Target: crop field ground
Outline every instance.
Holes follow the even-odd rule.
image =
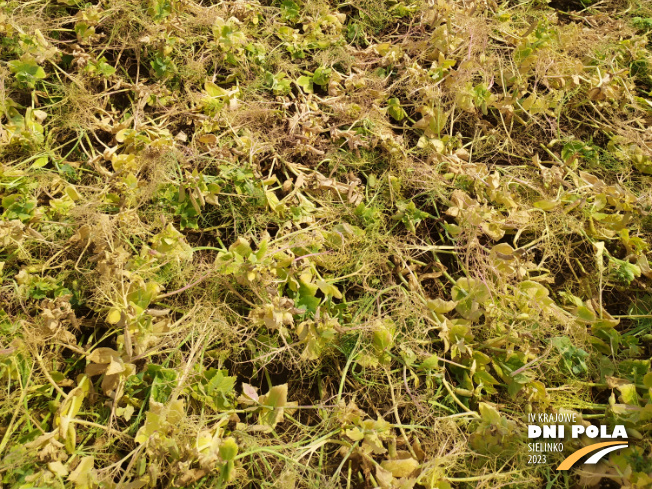
[[[280,488],[291,489],[652,488],[652,1],[630,0],[2,0],[0,12],[0,489]],[[565,441],[563,450],[533,464],[528,449],[527,414],[576,414],[579,424],[627,427],[629,447],[607,455],[600,464],[555,470],[566,455],[597,441],[584,437]]]

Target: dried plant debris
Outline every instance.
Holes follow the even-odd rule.
[[[323,0],[2,0],[0,8],[0,487],[98,489],[193,487],[386,489],[652,487],[652,191],[652,6],[643,0],[568,1],[356,0],[340,3]],[[582,438],[538,464],[528,463],[527,414],[573,412],[585,423],[626,426],[630,447],[605,457],[601,464],[564,472],[554,470],[570,451],[592,442]]]

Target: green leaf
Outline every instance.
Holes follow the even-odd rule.
[[[429,370],[438,369],[439,367],[439,357],[436,355],[432,355],[423,361],[419,366],[421,369],[425,370]]]
[[[313,79],[311,77],[305,76],[301,76],[296,80],[296,84],[302,88],[306,93],[314,93]]]
[[[290,80],[286,79],[287,74],[280,72],[275,75],[269,72],[265,73],[265,83],[270,90],[272,90],[273,94],[279,96],[287,95],[291,89],[291,84]]]
[[[489,394],[494,394],[498,391],[493,387],[500,382],[487,372],[485,370],[477,372],[473,375],[473,379],[476,384],[482,384],[485,391]]]
[[[322,86],[328,84],[332,72],[331,68],[320,67],[315,70],[313,77],[313,82],[318,85]]]
[[[148,9],[148,13],[157,21],[163,20],[171,14],[172,10],[172,0],[150,0],[150,5]]]
[[[436,108],[432,114],[424,115],[425,116],[414,124],[415,128],[424,130],[424,134],[429,138],[437,137],[439,138],[442,131],[446,125],[448,120],[449,114],[448,112],[444,112],[441,108]]]
[[[383,322],[379,321],[376,324],[376,329],[373,334],[373,338],[372,342],[378,354],[382,353],[391,348],[394,344],[394,333],[391,327],[388,328]]]
[[[479,409],[481,418],[484,422],[490,425],[496,425],[500,423],[501,417],[499,412],[492,406],[486,403],[482,402],[479,405]]]
[[[225,410],[231,407],[230,397],[233,397],[235,385],[237,379],[236,377],[228,376],[228,372],[225,370],[219,370],[211,368],[204,375],[204,379],[207,380],[203,388],[208,396],[210,396],[212,402],[217,410]]]
[[[290,0],[282,0],[281,5],[281,14],[284,20],[287,20],[291,22],[294,22],[298,20],[300,12],[300,7],[294,1]]]
[[[151,397],[154,401],[164,403],[168,401],[173,389],[176,385],[177,373],[174,369],[167,369],[155,364],[149,364],[146,373],[154,378],[151,385]]]
[[[584,321],[591,322],[596,320],[596,316],[595,315],[590,309],[583,305],[577,308],[577,317]]]
[[[320,303],[320,299],[315,297],[315,290],[310,286],[313,285],[318,291],[317,287],[312,284],[307,285],[301,282],[298,293],[298,299],[296,302],[296,307],[305,309],[310,312],[315,313]]]
[[[398,121],[403,120],[407,115],[403,108],[401,106],[400,101],[396,98],[390,98],[388,101],[388,114],[393,118]]]
[[[551,339],[551,343],[558,351],[561,355],[562,362],[566,368],[572,374],[577,375],[588,372],[588,368],[584,360],[584,359],[588,357],[588,352],[574,346],[569,338],[564,336],[565,337],[556,337]]]
[[[10,69],[15,75],[19,83],[26,85],[31,88],[34,88],[36,81],[46,78],[46,73],[37,63],[32,57],[25,56],[20,60],[14,60],[7,63]]]
[[[470,278],[462,277],[456,283],[452,290],[452,299],[458,302],[456,309],[463,317],[470,319],[476,319],[479,314],[478,306],[484,303],[490,299],[490,295],[488,287],[482,282],[478,280]]]
[[[102,60],[100,60],[97,64],[97,68],[98,70],[103,76],[108,77],[116,73],[116,69],[112,66]]]

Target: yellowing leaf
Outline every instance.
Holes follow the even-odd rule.
[[[483,231],[494,240],[500,240],[504,236],[505,232],[500,225],[492,222],[483,222],[480,226]]]
[[[345,430],[345,435],[354,441],[359,441],[363,439],[364,439],[364,433],[357,427],[353,427],[355,428]]]
[[[373,343],[379,353],[384,351],[389,348],[393,345],[393,336],[391,331],[386,328],[382,327],[373,333]]]
[[[73,201],[77,201],[81,199],[81,197],[76,188],[72,186],[70,186],[66,188],[65,192],[68,197]]]
[[[337,299],[341,299],[342,295],[340,291],[333,285],[328,283],[323,280],[317,280],[316,284],[322,292],[325,295],[329,297],[334,297]]]
[[[648,388],[652,389],[652,372],[648,372],[643,378],[643,385],[644,385]]]
[[[214,83],[209,81],[207,81],[204,86],[205,89],[209,96],[218,98],[227,96],[228,92]]]
[[[233,461],[238,453],[238,447],[236,442],[234,438],[230,437],[223,440],[219,448],[219,454],[222,459],[226,461]]]
[[[109,364],[113,360],[119,358],[118,352],[110,348],[106,347],[100,347],[93,350],[88,356],[87,354],[87,359],[94,363],[103,364]]]
[[[451,311],[456,307],[457,303],[456,301],[445,301],[440,298],[437,298],[433,300],[428,300],[426,304],[429,309],[436,313],[442,314],[447,313]]]
[[[390,50],[391,48],[391,44],[387,43],[382,43],[374,46],[375,51],[381,56],[385,56]]]
[[[68,481],[73,483],[77,489],[89,489],[91,482],[91,474],[94,467],[94,456],[87,456],[82,458],[82,459],[73,472],[68,475]]]
[[[217,143],[218,139],[215,135],[211,134],[206,134],[199,137],[199,142],[206,144],[212,145]]]
[[[81,380],[76,388],[69,392],[66,398],[62,403],[58,410],[59,415],[55,419],[55,426],[59,426],[59,434],[60,438],[64,439],[66,448],[69,453],[73,453],[76,447],[76,433],[74,425],[72,421],[78,413],[81,408],[84,399],[90,389],[90,382],[85,375]]]
[[[112,360],[109,365],[105,373],[105,375],[113,375],[121,373],[125,371],[125,367],[123,363]]]
[[[266,395],[260,397],[260,404],[265,406],[261,412],[259,418],[261,424],[268,426],[272,428],[283,419],[283,409],[287,402],[287,392],[288,388],[287,384],[283,384],[283,385],[272,387]]]
[[[585,321],[590,322],[595,321],[596,317],[595,313],[585,306],[579,306],[577,309],[577,316],[581,319]]]
[[[32,113],[36,119],[40,122],[42,122],[47,118],[47,114],[45,111],[39,110],[34,110]]]
[[[397,478],[401,478],[410,476],[419,466],[418,461],[413,458],[406,458],[408,459],[392,460],[386,460],[381,463],[381,467],[391,473],[393,477]]]
[[[107,317],[106,321],[110,324],[116,324],[120,321],[121,317],[121,313],[119,309],[115,308],[112,308],[107,316]]]
[[[142,444],[146,443],[149,439],[149,437],[162,428],[162,421],[161,416],[150,411],[146,415],[146,420],[144,425],[138,431],[134,440],[138,443]]]
[[[390,472],[378,464],[376,467],[376,480],[379,488],[384,489],[388,489],[393,486],[394,478]]]
[[[38,158],[32,163],[31,168],[36,169],[44,167],[48,164],[49,160],[47,156],[43,156]]]
[[[185,412],[184,403],[184,399],[177,399],[177,400],[170,402],[167,408],[166,418],[169,423],[174,426],[179,424],[185,417],[186,413]]]
[[[637,393],[636,386],[633,384],[628,384],[624,385],[620,385],[616,387],[620,391],[621,395],[620,397],[623,403],[635,406],[639,406],[639,399]]]
[[[59,461],[55,461],[53,462],[49,462],[47,465],[49,470],[59,477],[65,477],[68,475],[68,471],[66,467]]]
[[[111,159],[114,170],[118,172],[121,171],[136,171],[138,168],[138,162],[136,156],[133,154],[121,154],[119,155],[113,155]]]
[[[123,408],[121,407],[116,408],[116,415],[121,416],[128,422],[131,418],[134,412],[134,406],[130,404]]]
[[[265,194],[267,201],[268,204],[271,210],[275,212],[282,210],[283,206],[276,195],[273,191],[266,191]]]
[[[131,133],[131,129],[125,128],[126,129],[122,129],[116,133],[115,138],[117,142],[121,143],[125,141],[126,140],[126,136],[130,131]]]
[[[551,210],[557,207],[560,203],[559,201],[541,200],[533,203],[533,206],[542,210],[547,211]]]
[[[246,398],[247,402],[245,403],[249,404],[249,400],[254,402],[258,402],[259,400],[259,396],[257,392],[258,389],[246,383],[243,383],[242,386],[243,392],[243,396]]]

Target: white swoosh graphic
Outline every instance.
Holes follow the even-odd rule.
[[[627,443],[622,445],[618,445],[610,446],[599,451],[594,454],[588,459],[586,460],[585,464],[595,464],[599,462],[604,456],[613,451],[623,448],[628,447]]]

